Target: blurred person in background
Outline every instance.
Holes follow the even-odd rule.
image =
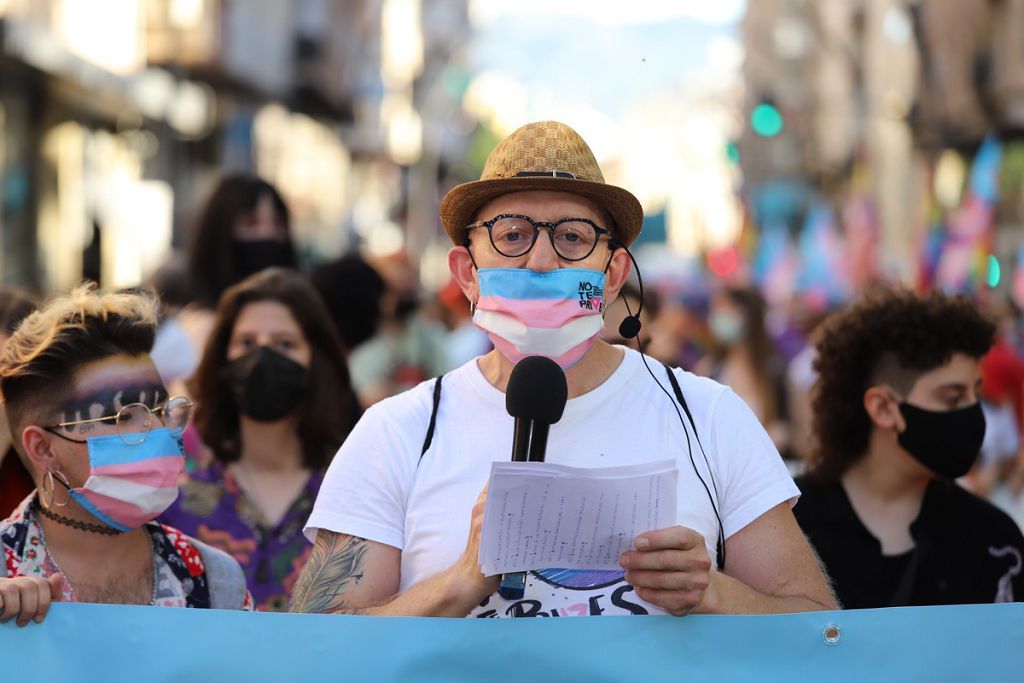
[[[42,621],[52,601],[104,603],[251,610],[251,602],[239,564],[229,556],[154,520],[178,495],[177,481],[185,466],[180,436],[193,404],[185,397],[169,397],[150,356],[157,322],[155,302],[149,297],[130,294],[99,294],[92,285],[83,285],[64,297],[60,295],[26,318],[0,351],[0,385],[17,454],[34,476],[36,488],[0,526],[4,565],[0,573],[0,622],[16,617],[18,625]]]
[[[488,352],[493,347],[486,334],[472,322],[472,307],[463,294],[457,282],[453,279],[437,293],[437,299],[441,306],[441,312],[447,331],[444,342],[444,348],[446,352],[446,365],[445,372],[456,368],[475,358]]]
[[[241,563],[259,611],[285,611],[292,587],[312,548],[302,535],[302,527],[310,513],[328,463],[356,420],[342,347],[326,308],[304,276],[287,269],[275,268],[262,271],[228,289],[222,298],[207,346],[191,385],[199,405],[194,421],[199,435],[212,451],[213,462],[182,480],[181,495],[161,519],[232,555]]]
[[[873,608],[889,606],[1007,602],[1024,598],[1024,538],[1015,523],[1001,510],[957,485],[954,480],[967,472],[977,457],[986,429],[978,392],[982,381],[978,361],[992,346],[996,327],[967,299],[935,293],[923,297],[902,289],[876,289],[823,323],[815,366],[818,376],[813,399],[815,449],[806,474],[796,478],[802,494],[793,511],[829,571],[841,603],[848,608]]]
[[[0,401],[0,519],[6,518],[15,508],[35,487],[33,479],[16,454],[3,403]],[[0,351],[23,319],[36,309],[34,302],[28,294],[15,289],[0,289]]]
[[[766,304],[760,293],[752,287],[730,286],[715,292],[710,301],[708,323],[715,342],[711,353],[698,363],[695,372],[713,379],[733,389],[754,412],[783,456],[788,457],[789,431],[786,416],[786,402],[783,369],[765,325]]]
[[[374,267],[357,253],[353,252],[336,259],[318,265],[312,272],[311,281],[327,308],[343,344],[346,356],[355,348],[372,338],[376,334],[380,321],[382,300],[387,289],[384,280]]]
[[[411,388],[427,379],[444,373],[448,367],[448,357],[444,347],[445,331],[442,325],[433,321],[420,310],[422,306],[419,279],[407,255],[399,253],[375,261],[374,265],[386,283],[386,288],[381,300],[381,317],[377,332],[373,337],[353,350],[349,356],[352,383],[362,407],[366,408],[383,399]]]
[[[786,461],[792,473],[801,472],[811,455],[813,435],[813,418],[811,406],[811,397],[813,386],[818,378],[813,364],[817,356],[816,341],[821,323],[827,318],[827,314],[810,308],[797,317],[807,344],[793,356],[785,366],[785,391],[789,429],[789,452],[792,458]]]
[[[1015,508],[1006,493],[1019,494],[1024,472],[1024,453],[1021,449],[1021,434],[1024,429],[1024,361],[1016,345],[1019,312],[1009,299],[1005,299],[992,306],[992,314],[998,326],[994,345],[981,360],[982,391],[983,407],[989,427],[978,463],[962,482],[981,496],[992,495],[1002,503]],[[1008,482],[1010,491],[995,491],[1003,481]]]
[[[159,358],[191,359],[197,361],[213,325],[214,311],[223,292],[229,287],[266,268],[275,266],[296,268],[297,258],[290,231],[289,213],[281,196],[274,186],[254,176],[239,174],[222,177],[193,224],[187,264],[188,304],[176,317],[174,326],[163,326],[155,347],[160,351]],[[176,368],[173,374],[185,379],[191,375],[193,368]],[[175,341],[169,345],[164,337],[173,332]]]

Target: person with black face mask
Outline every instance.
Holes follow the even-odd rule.
[[[257,177],[245,174],[235,174],[222,177],[197,215],[191,230],[187,259],[187,305],[175,316],[162,324],[155,347],[160,351],[155,359],[163,380],[180,393],[187,393],[187,380],[194,370],[214,321],[214,309],[227,288],[254,274],[271,267],[296,268],[298,262],[291,234],[289,213],[283,198],[273,185]],[[161,362],[164,357],[174,361]]]
[[[301,528],[311,509],[328,463],[355,420],[355,402],[339,340],[323,302],[301,275],[274,267],[246,279],[226,292],[192,387],[199,404],[195,422],[199,436],[213,452],[214,460],[209,466],[192,473],[182,485],[182,495],[162,518],[233,554],[243,567],[258,610],[282,611],[287,608],[291,587],[312,548],[301,535]]]
[[[1024,536],[1009,516],[961,487],[954,481],[967,473],[978,456],[985,433],[985,420],[979,400],[980,359],[993,345],[995,328],[968,299],[935,293],[922,297],[900,288],[878,289],[825,321],[817,347],[818,380],[813,393],[814,446],[807,473],[797,480],[803,495],[794,510],[797,520],[819,552],[835,584],[836,593],[845,608],[871,608],[888,606],[1006,602],[1024,599]]]

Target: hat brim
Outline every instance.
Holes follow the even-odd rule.
[[[496,197],[509,193],[525,191],[554,191],[570,193],[586,197],[608,212],[615,222],[613,233],[616,239],[628,247],[642,230],[643,211],[639,202],[633,194],[622,188],[607,184],[575,179],[544,176],[540,177],[518,177],[472,181],[458,185],[450,190],[442,200],[439,211],[440,218],[449,237],[455,245],[462,245],[464,241],[464,230],[480,207]]]

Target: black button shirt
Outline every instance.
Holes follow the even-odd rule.
[[[794,509],[797,520],[825,564],[842,606],[849,609],[909,605],[965,604],[1024,601],[1024,537],[1014,521],[1000,509],[950,482],[933,480],[927,488],[918,517],[911,525],[910,531],[915,543],[915,550],[896,556],[883,556],[880,544],[857,517],[840,482],[823,484],[805,475],[796,479],[802,495]]]

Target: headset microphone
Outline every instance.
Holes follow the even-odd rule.
[[[638,280],[640,296],[638,309],[635,315],[631,313],[628,300],[624,295],[623,300],[629,315],[622,320],[618,329],[620,336],[624,339],[631,339],[635,338],[639,335],[641,328],[641,324],[640,315],[643,309],[644,301],[644,292],[642,279],[638,265],[633,255],[624,244],[619,243],[615,245],[621,248],[626,252],[632,263]]]

